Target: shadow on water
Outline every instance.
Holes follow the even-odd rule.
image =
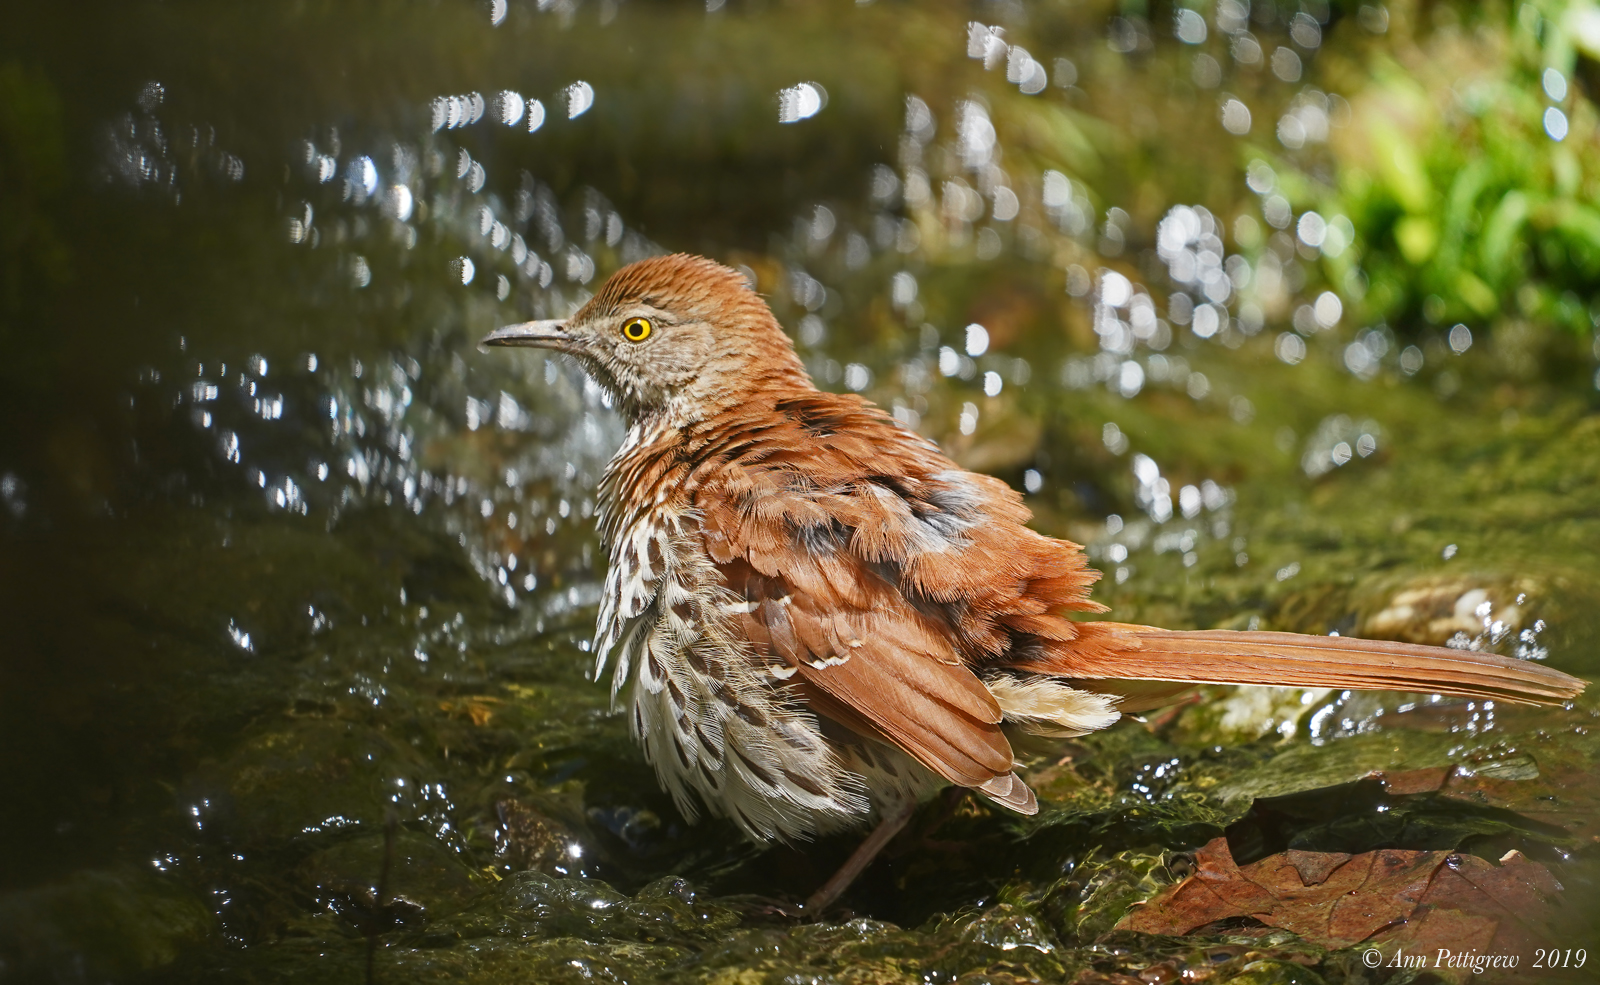
[[[1514,850],[1554,871],[1590,932],[1597,918],[1594,701],[1545,714],[1404,695],[1209,689],[1206,701],[1071,742],[1017,741],[1046,811],[1024,825],[970,801],[900,840],[847,899],[849,921],[801,926],[775,915],[774,899],[804,897],[853,843],[757,849],[724,823],[681,819],[587,671],[602,559],[593,530],[594,486],[621,430],[597,390],[559,360],[478,352],[475,340],[502,323],[570,312],[619,264],[665,250],[699,251],[748,270],[823,387],[866,393],[958,458],[1025,491],[1042,529],[1086,544],[1117,617],[1175,626],[1261,627],[1479,645],[1596,673],[1600,464],[1593,325],[1597,229],[1592,56],[1552,1],[1521,13],[1442,4],[1063,4],[494,3],[142,4],[15,10],[0,49],[0,584],[0,981],[275,980],[834,980],[1052,980],[1182,966],[1192,979],[1364,981],[1354,955],[1262,926],[1220,925],[1193,941],[1116,930],[1129,908],[1193,871],[1196,851],[1224,836],[1241,866],[1281,851],[1450,850],[1495,860]],[[1438,769],[1438,786],[1407,793],[1381,777]]]

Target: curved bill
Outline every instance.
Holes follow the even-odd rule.
[[[504,326],[492,332],[480,341],[483,346],[518,346],[539,347],[572,353],[581,351],[581,343],[566,331],[562,320],[538,320]]]

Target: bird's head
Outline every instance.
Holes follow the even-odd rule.
[[[485,345],[541,347],[574,356],[598,384],[608,391],[629,421],[658,415],[675,424],[690,423],[768,391],[811,385],[793,347],[766,305],[739,272],[700,257],[678,254],[637,261],[613,274],[590,301],[568,319],[526,322],[500,328],[483,339]]]

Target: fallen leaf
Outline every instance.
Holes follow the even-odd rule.
[[[1499,866],[1475,856],[1442,851],[1380,850],[1354,855],[1296,850],[1273,855],[1241,867],[1235,863],[1225,837],[1215,838],[1195,854],[1196,873],[1125,915],[1117,929],[1167,935],[1185,935],[1221,921],[1247,918],[1291,932],[1316,945],[1338,949],[1372,939],[1391,954],[1396,948],[1418,953],[1431,949],[1528,954],[1541,943],[1556,915],[1554,904],[1562,888],[1547,868],[1516,853]]]
[[[1416,922],[1387,936],[1391,941],[1412,942],[1408,947],[1446,947],[1458,951],[1475,947],[1481,952],[1531,954],[1534,947],[1543,946],[1552,920],[1553,903],[1562,887],[1545,867],[1519,855],[1500,867],[1473,855],[1452,855],[1438,871],[1421,900]],[[1455,936],[1436,941],[1442,928],[1452,928]]]
[[[1325,881],[1331,873],[1353,857],[1350,853],[1338,852],[1319,852],[1291,849],[1285,853],[1288,860],[1299,874],[1303,884],[1308,887],[1319,885]]]

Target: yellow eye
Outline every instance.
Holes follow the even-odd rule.
[[[646,318],[634,318],[626,321],[622,328],[622,332],[627,339],[633,342],[641,342],[647,339],[652,333],[652,323]]]

